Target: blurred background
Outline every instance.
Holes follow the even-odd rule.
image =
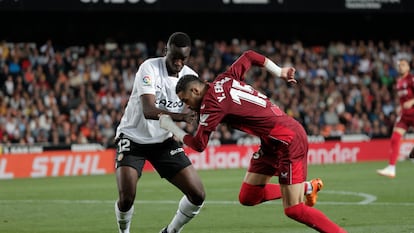
[[[205,80],[211,80],[247,49],[254,49],[273,59],[278,65],[294,65],[297,69],[298,85],[292,87],[258,69],[252,69],[247,76],[248,83],[257,88],[304,125],[310,137],[320,141],[341,139],[344,135],[358,135],[361,139],[389,138],[398,108],[398,104],[393,85],[397,76],[396,59],[406,57],[412,62],[414,43],[410,17],[414,12],[414,2],[405,0],[145,0],[0,0],[1,31],[0,36],[0,143],[4,145],[18,144],[23,145],[43,144],[56,149],[73,144],[97,143],[105,148],[113,147],[113,137],[131,90],[135,73],[141,62],[149,57],[162,56],[166,40],[173,31],[186,31],[193,40],[193,50],[189,63]],[[215,145],[257,143],[255,139],[222,124],[211,140]],[[188,132],[194,131],[193,127],[183,125]]]
[[[209,41],[237,38],[253,39],[261,42],[276,39],[286,42],[300,40],[307,44],[326,44],[335,40],[347,41],[361,39],[386,40],[395,39],[406,41],[411,39],[410,30],[403,28],[409,25],[409,19],[414,10],[414,3],[407,0],[200,0],[196,1],[184,0],[65,0],[58,1],[50,0],[1,0],[0,5],[3,33],[2,37],[10,41],[35,41],[40,43],[52,38],[56,46],[60,45],[87,44],[88,42],[99,43],[109,39],[113,39],[120,43],[143,41],[153,43],[157,40],[164,39],[174,30],[181,30],[190,33],[194,39],[198,38]]]

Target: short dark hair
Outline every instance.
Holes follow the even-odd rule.
[[[188,84],[194,81],[196,81],[202,83],[202,80],[198,77],[196,75],[188,74],[183,76],[178,80],[178,81],[176,85],[176,94],[177,94],[183,91],[186,91],[188,87]]]
[[[183,32],[174,32],[169,38],[167,44],[172,45],[174,45],[178,47],[191,47],[191,40],[189,36],[185,33]]]

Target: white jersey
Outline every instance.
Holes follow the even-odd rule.
[[[141,64],[135,76],[132,92],[129,98],[125,111],[117,128],[116,137],[123,133],[125,137],[139,144],[147,144],[160,143],[173,136],[172,133],[161,128],[158,120],[146,119],[143,112],[140,96],[144,94],[150,94],[155,95],[156,102],[155,104],[157,108],[176,113],[182,112],[185,106],[178,97],[175,92],[176,85],[179,78],[169,76],[166,66],[166,57],[149,58]],[[182,70],[179,72],[178,77],[182,77],[183,75],[192,74],[198,76],[196,72],[187,66],[184,66]]]

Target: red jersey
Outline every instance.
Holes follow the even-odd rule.
[[[414,98],[414,77],[411,73],[407,75],[398,79],[396,89],[397,87],[397,92],[403,115],[410,115],[414,117],[414,106],[408,109],[405,109],[402,107],[404,103],[405,102],[409,100]]]
[[[200,117],[198,129],[194,137],[187,135],[184,138],[184,143],[198,151],[202,151],[206,148],[211,133],[216,130],[217,126],[221,123],[226,123],[234,128],[259,137],[268,142],[270,138],[278,140],[288,144],[291,142],[296,132],[304,132],[298,129],[301,125],[296,120],[285,113],[277,106],[270,102],[267,97],[244,82],[244,73],[253,65],[263,67],[265,57],[253,51],[246,52],[236,60],[228,70],[221,74],[211,83],[203,99],[200,109]]]

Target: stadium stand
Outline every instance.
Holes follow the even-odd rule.
[[[132,44],[122,44],[115,41],[84,46],[71,46],[58,49],[52,40],[48,40],[41,44],[3,41],[0,46],[0,76],[1,86],[0,101],[1,143],[16,143],[27,144],[40,143],[59,144],[82,143],[100,143],[106,146],[111,146],[113,136],[129,94],[137,67],[147,56],[160,56],[165,45],[162,39],[153,44],[139,42]],[[234,38],[227,41],[222,40],[209,43],[200,39],[195,40],[193,52],[189,62],[204,79],[210,80],[248,48],[253,48],[267,55],[282,65],[293,64],[297,69],[299,83],[295,86],[289,86],[259,69],[252,70],[246,78],[251,85],[258,88],[288,113],[304,125],[309,135],[322,135],[326,137],[333,137],[345,134],[364,134],[370,137],[388,137],[394,121],[397,103],[393,85],[396,75],[395,63],[398,58],[403,56],[411,59],[413,44],[401,43],[397,40],[376,42],[359,40],[348,43],[333,41],[326,46],[306,46],[300,41],[286,43],[276,40],[269,40],[259,44],[257,41]],[[247,141],[242,133],[222,125],[214,136],[221,144],[234,143]],[[195,130],[187,127],[187,131]]]

